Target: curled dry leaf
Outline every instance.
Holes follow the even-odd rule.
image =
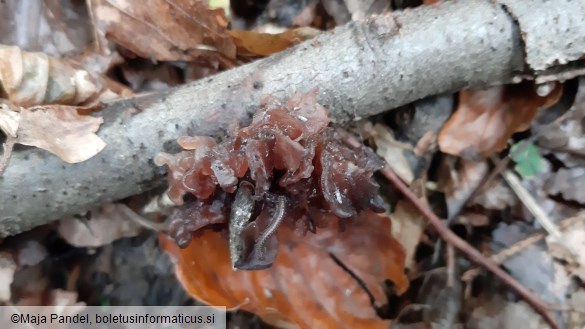
[[[228,60],[233,60],[236,56],[236,48],[232,39],[227,32],[228,21],[222,9],[212,9],[208,7],[208,1],[198,0],[193,1],[181,0],[151,0],[140,2],[131,2],[123,0],[91,0],[89,2],[94,21],[96,31],[102,38],[106,38],[130,50],[141,57],[165,61],[191,61],[204,56],[222,57]]]
[[[180,249],[173,240],[161,235],[160,239],[163,247],[175,261],[177,276],[186,290],[194,297],[210,305],[224,305],[228,308],[237,308],[255,313],[266,321],[275,325],[286,323],[297,325],[301,328],[388,328],[389,321],[378,318],[369,296],[350,274],[335,261],[331,254],[359,277],[371,293],[374,305],[379,306],[388,303],[381,285],[387,279],[393,281],[398,292],[403,292],[409,284],[403,272],[404,254],[400,246],[391,235],[391,224],[389,219],[368,211],[355,220],[344,219],[345,231],[339,232],[335,223],[301,239],[291,229],[284,227],[278,231],[279,245],[278,255],[272,267],[262,271],[234,271],[231,266],[230,253],[224,233],[207,229],[200,231],[186,249]]]
[[[85,103],[95,99],[102,89],[99,81],[90,75],[88,71],[77,69],[63,60],[50,57],[42,53],[25,52],[17,47],[0,45],[0,97],[5,98],[17,105],[25,107],[44,104],[62,104],[75,105]]]
[[[557,85],[553,91],[544,97],[539,96],[532,82],[524,82],[516,85],[499,86],[484,90],[469,90],[460,92],[459,106],[457,110],[444,126],[439,135],[439,145],[442,152],[460,156],[470,159],[481,159],[506,148],[508,139],[515,133],[528,129],[539,109],[553,104],[558,101],[562,90],[561,85]]]
[[[72,218],[68,218],[60,221],[58,228],[59,234],[70,244],[77,247],[97,247],[109,244],[119,238],[136,236],[140,233],[142,228],[137,222],[133,220],[133,216],[140,216],[123,204],[105,204],[97,211],[92,213],[90,220]]]
[[[234,41],[238,49],[238,55],[247,56],[267,56],[284,50],[318,35],[320,31],[310,27],[302,27],[300,28],[292,29],[282,33],[277,34],[259,33],[254,31],[234,30],[227,31],[234,39]]]
[[[78,114],[77,107],[61,105],[54,105],[40,106],[26,109],[15,107],[4,101],[0,106],[0,129],[15,139],[15,143],[32,146],[44,149],[56,155],[68,163],[75,163],[87,160],[102,150],[107,144],[99,137],[95,133],[103,122],[102,118]]]

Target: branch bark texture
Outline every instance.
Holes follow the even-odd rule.
[[[98,134],[109,144],[102,152],[89,160],[78,164],[67,164],[47,152],[37,149],[15,152],[5,173],[0,179],[0,237],[16,234],[67,215],[87,210],[104,202],[120,199],[148,190],[162,183],[165,170],[154,165],[152,159],[160,151],[174,151],[176,138],[182,135],[207,135],[221,137],[233,123],[247,124],[262,98],[269,97],[283,100],[296,93],[305,93],[318,86],[318,101],[328,109],[332,120],[342,122],[371,116],[430,95],[509,82],[519,75],[545,75],[548,69],[563,73],[564,67],[580,67],[585,47],[585,0],[525,1],[539,5],[539,10],[526,6],[508,6],[489,0],[459,0],[372,18],[343,26],[284,52],[163,93],[157,93],[111,102],[102,112],[105,122]],[[527,46],[533,43],[526,36],[551,35],[557,40],[567,40],[572,43],[562,49],[554,48],[555,54],[546,53],[543,62],[526,63]],[[524,30],[524,22],[546,19],[547,24],[565,24],[560,27],[528,25],[529,31]],[[560,11],[554,8],[567,5]]]

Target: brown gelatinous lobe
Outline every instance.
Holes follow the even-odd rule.
[[[261,269],[270,267],[276,257],[277,241],[275,232],[282,224],[291,227],[301,236],[320,227],[327,226],[326,219],[330,214],[339,218],[356,219],[361,212],[370,209],[380,213],[384,211],[383,203],[378,193],[378,186],[372,178],[373,173],[383,167],[383,162],[371,149],[364,147],[352,149],[345,145],[332,128],[328,127],[329,121],[325,109],[316,102],[316,91],[308,94],[294,97],[283,106],[274,102],[267,102],[258,110],[249,126],[238,130],[231,136],[220,143],[209,137],[181,137],[178,142],[185,151],[173,155],[161,152],[155,159],[156,165],[167,165],[169,169],[168,179],[169,185],[168,195],[175,204],[182,205],[173,213],[170,234],[180,246],[186,247],[192,239],[192,234],[210,224],[230,224],[230,214],[239,213],[231,209],[238,184],[244,181],[252,184],[254,208],[249,223],[237,223],[239,239],[230,238],[229,244],[238,243],[236,250],[243,250],[241,255],[232,256],[233,266],[242,269]],[[228,226],[234,231],[236,222]]]

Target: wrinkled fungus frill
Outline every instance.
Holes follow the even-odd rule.
[[[268,252],[269,259],[256,259],[254,244],[263,233],[269,229],[275,213],[275,196],[286,197],[284,224],[292,226],[301,235],[320,226],[327,216],[334,215],[340,218],[353,218],[366,209],[383,212],[383,203],[378,193],[378,186],[372,179],[373,173],[383,167],[383,162],[371,149],[364,147],[352,149],[344,145],[333,129],[328,127],[329,121],[325,109],[316,102],[316,92],[290,99],[286,105],[265,104],[258,110],[249,126],[238,130],[234,135],[220,143],[209,137],[181,137],[178,142],[185,151],[173,155],[161,152],[155,159],[156,165],[168,165],[169,198],[177,205],[181,205],[172,217],[170,233],[180,246],[187,246],[194,232],[210,224],[227,223],[234,194],[240,181],[245,180],[254,184],[255,209],[252,221],[242,233],[247,255],[243,267],[270,266],[276,254]],[[277,244],[275,233],[268,241],[262,240],[268,247]]]

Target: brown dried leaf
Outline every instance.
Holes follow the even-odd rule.
[[[297,325],[302,328],[388,328],[390,321],[379,319],[368,296],[352,277],[335,262],[331,255],[335,256],[360,278],[372,293],[376,306],[387,302],[381,283],[386,279],[393,280],[400,293],[409,285],[403,272],[404,255],[400,246],[392,237],[390,219],[369,212],[356,220],[344,220],[345,231],[339,232],[336,223],[329,228],[319,228],[316,234],[310,234],[300,239],[291,229],[283,226],[278,232],[279,250],[275,263],[270,269],[255,271],[234,271],[231,264],[227,237],[220,232],[205,230],[185,249],[178,248],[174,240],[161,236],[162,247],[175,259],[177,275],[186,290],[194,297],[211,305],[225,305],[229,308],[237,308],[258,314],[266,321],[274,324],[283,323]]]
[[[276,34],[259,33],[254,31],[234,30],[227,31],[234,39],[235,43],[238,48],[238,55],[246,55],[267,56],[284,50],[304,41],[312,38],[319,34],[319,30],[309,27],[302,27],[300,28],[292,29],[282,33]]]
[[[70,244],[77,247],[97,247],[109,244],[117,239],[125,237],[132,237],[138,235],[142,228],[137,222],[133,220],[133,216],[139,216],[125,205],[119,204],[108,204],[104,205],[97,211],[92,213],[91,219],[84,221],[74,218],[68,218],[60,221],[58,228],[59,234]]]
[[[165,61],[174,61],[178,60],[191,61],[204,56],[222,57],[232,61],[236,56],[236,48],[232,39],[226,29],[228,22],[222,9],[209,9],[207,1],[199,0],[190,1],[184,0],[150,0],[139,2],[132,2],[124,0],[91,0],[89,2],[93,15],[95,27],[98,34],[130,50],[141,57]]]
[[[75,68],[66,62],[59,59],[53,58],[42,53],[24,52],[17,47],[0,45],[0,97],[6,98],[16,105],[26,107],[43,104],[52,104],[56,103],[72,105],[85,103],[95,98],[102,89],[99,81],[95,79],[86,71]]]
[[[439,145],[442,152],[460,156],[470,159],[479,159],[487,157],[496,152],[503,150],[507,145],[507,141],[514,133],[528,129],[537,112],[541,108],[555,103],[560,97],[562,88],[560,84],[549,94],[544,97],[539,96],[532,82],[524,82],[516,85],[499,86],[484,90],[468,90],[460,92],[459,106],[457,110],[445,125],[439,135]]]
[[[75,163],[87,160],[102,150],[107,144],[99,137],[95,133],[103,122],[102,118],[78,114],[77,107],[61,105],[54,105],[40,106],[27,109],[15,107],[8,103],[0,103],[0,128],[11,136],[16,137],[15,143],[32,146],[44,149],[56,155],[68,163]],[[17,129],[14,134],[14,124],[17,124]],[[6,121],[10,124],[2,124]]]

